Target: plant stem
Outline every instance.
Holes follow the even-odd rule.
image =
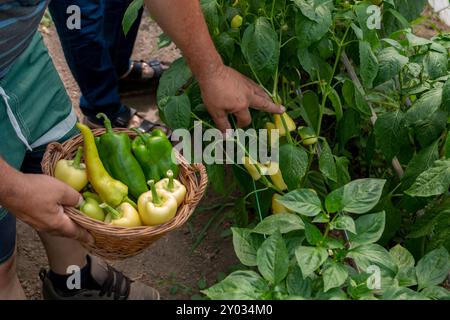
[[[100,114],[97,114],[96,118],[100,119],[103,118],[104,120],[104,124],[107,133],[112,133],[113,131],[112,125],[111,122],[107,116],[103,113],[98,113]]]
[[[149,180],[148,183],[151,189],[152,197],[152,202],[156,205],[158,206],[161,205],[161,200],[157,192],[155,187],[155,183],[154,180]]]
[[[112,216],[113,220],[120,219],[122,217],[122,213],[121,212],[117,210],[105,203],[103,203],[99,205],[100,207],[101,208],[106,210]]]
[[[168,189],[171,193],[174,189],[174,181],[173,174],[172,170],[168,170],[167,172],[168,182]]]
[[[81,159],[83,152],[83,147],[79,146],[78,149],[74,159],[73,162],[72,166],[77,169],[81,169],[80,162],[81,164]]]

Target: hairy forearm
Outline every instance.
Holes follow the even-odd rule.
[[[202,12],[200,6],[199,0],[145,0],[146,5],[149,9],[153,17],[164,31],[181,50],[192,71],[199,81],[207,77],[212,73],[216,71],[218,67],[222,66],[222,61],[209,34],[207,26]]]

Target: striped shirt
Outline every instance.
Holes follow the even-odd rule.
[[[4,77],[11,66],[20,55],[29,45],[38,27],[49,1],[50,0],[0,0],[0,79]]]

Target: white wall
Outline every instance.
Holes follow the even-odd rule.
[[[439,12],[440,19],[450,26],[450,4],[449,0],[429,0],[430,5],[432,6],[435,12]]]

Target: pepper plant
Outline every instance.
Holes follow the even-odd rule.
[[[276,128],[286,131],[280,142],[280,168],[287,190],[282,190],[265,177],[254,181],[245,168],[234,164],[231,169],[235,180],[244,194],[236,209],[233,237],[236,252],[243,264],[256,269],[236,273],[205,292],[209,297],[286,298],[291,297],[314,298],[441,298],[449,294],[441,285],[449,271],[448,254],[450,247],[450,202],[448,198],[450,182],[450,84],[449,61],[450,37],[441,33],[432,39],[421,38],[412,32],[413,21],[421,15],[426,1],[387,0],[383,1],[303,0],[200,0],[210,33],[224,62],[260,84],[275,101],[284,105],[298,128],[293,131],[288,126],[288,120],[253,110],[252,128]],[[214,125],[202,103],[200,88],[184,60],[180,57],[162,77],[156,95],[161,118],[169,127],[193,129],[193,120],[201,121],[206,129]],[[207,167],[215,191],[224,190],[225,167],[221,165],[212,165]],[[373,265],[381,269],[381,289],[370,289],[367,283]],[[273,204],[286,209],[286,214],[271,215]],[[171,42],[163,33],[158,40],[161,47]],[[433,281],[422,279],[433,274]],[[409,274],[403,274],[406,264]]]

